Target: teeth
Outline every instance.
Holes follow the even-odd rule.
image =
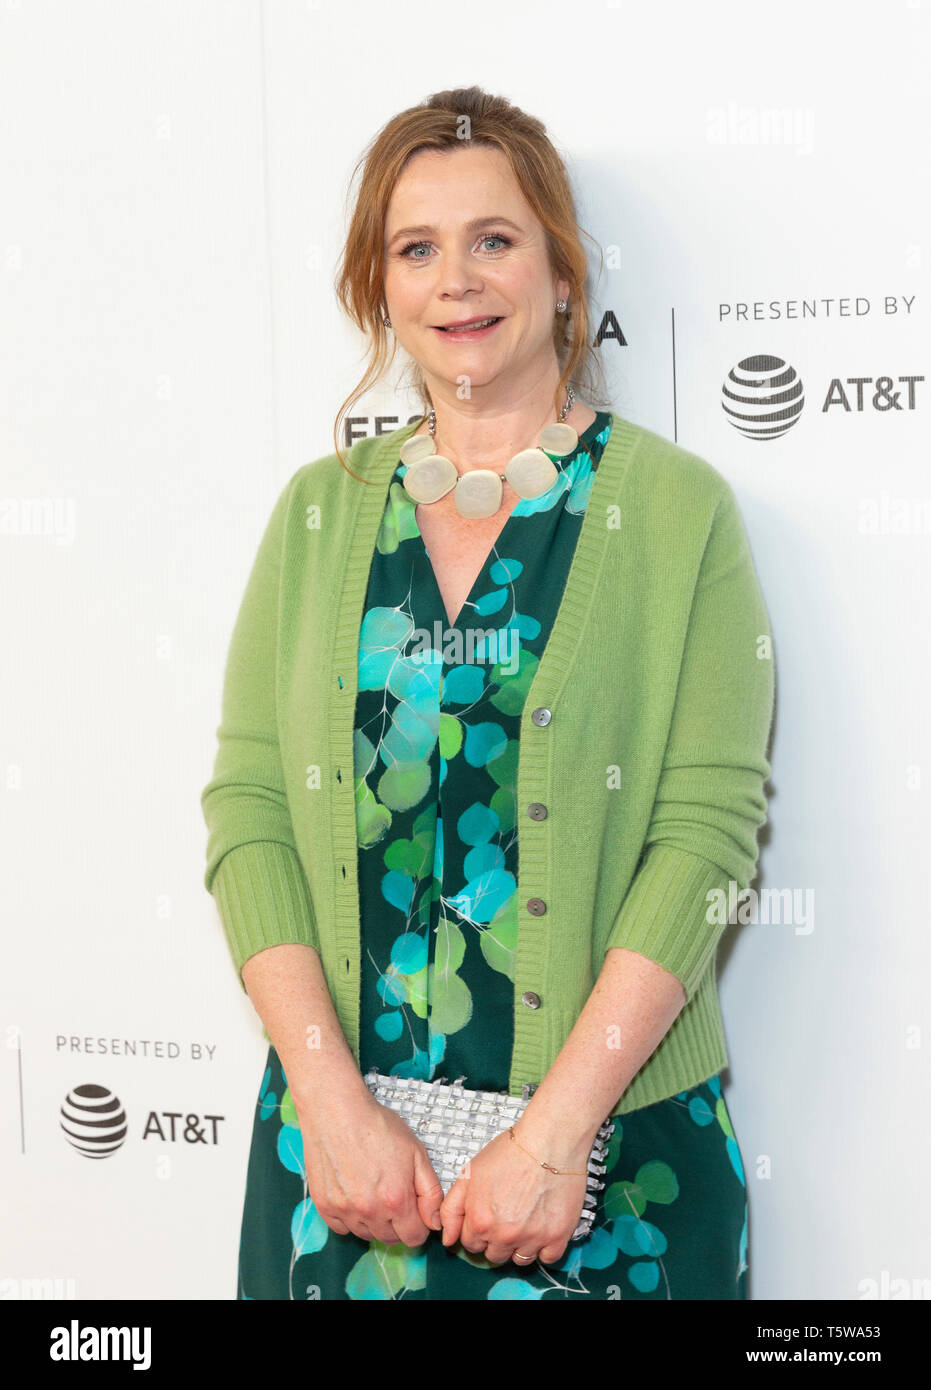
[[[459,331],[474,330],[484,327],[496,321],[494,317],[474,323],[469,323],[464,325],[452,326],[447,327],[444,331],[450,331],[450,327]]]

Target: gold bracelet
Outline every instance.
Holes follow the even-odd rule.
[[[511,1139],[526,1153],[543,1167],[554,1174],[571,1175],[580,1175],[587,1176],[587,1170],[583,1171],[577,1170],[561,1170],[543,1161],[538,1159],[533,1155],[517,1140],[513,1124],[508,1130]]]

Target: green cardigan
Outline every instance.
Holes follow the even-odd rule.
[[[620,1114],[667,1098],[705,1080],[728,1064],[715,978],[716,948],[735,893],[748,887],[756,871],[758,829],[766,820],[767,749],[775,690],[769,620],[731,485],[708,462],[650,431],[613,414],[611,432],[597,470],[557,617],[527,696],[521,721],[517,790],[520,826],[511,1095],[544,1077],[582,1010],[610,947],[626,947],[656,961],[682,981],[688,1003],[610,1112]],[[413,423],[386,435],[358,440],[346,456],[355,479],[333,454],[299,468],[282,491],[266,526],[233,631],[227,660],[214,773],[200,797],[208,834],[205,886],[214,896],[236,969],[262,948],[295,941],[317,948],[341,1027],[359,1063],[360,942],[353,747],[359,633],[370,566],[389,483]],[[532,802],[548,807],[543,820],[528,815]],[[542,915],[526,909],[531,899],[543,899]],[[722,890],[730,906],[715,912]]]

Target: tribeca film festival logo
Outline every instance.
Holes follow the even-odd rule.
[[[129,1130],[127,1113],[118,1096],[106,1087],[93,1083],[84,1083],[70,1090],[60,1108],[60,1126],[68,1142],[75,1151],[85,1157],[98,1160],[109,1157],[122,1147]],[[218,1143],[218,1124],[226,1118],[219,1115],[149,1110],[142,1135],[143,1141],[153,1137],[163,1142],[214,1145]]]
[[[805,403],[803,383],[796,368],[778,356],[759,354],[742,358],[730,371],[722,387],[722,406],[730,424],[747,438],[766,440],[781,437],[798,421]],[[880,412],[913,411],[916,407],[917,383],[925,381],[924,375],[901,375],[896,377],[881,374],[876,376],[836,377],[830,381],[821,406],[822,414],[837,406],[846,413],[860,413],[869,409]]]

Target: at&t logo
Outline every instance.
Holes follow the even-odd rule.
[[[127,1134],[127,1117],[119,1098],[105,1087],[94,1084],[83,1084],[70,1091],[61,1107],[61,1127],[69,1143],[83,1156],[95,1159],[105,1158],[120,1148]]]
[[[744,358],[729,372],[722,389],[722,405],[730,423],[748,438],[771,439],[782,435],[799,419],[804,403],[803,384],[795,369],[781,358],[768,355],[757,355]]]

